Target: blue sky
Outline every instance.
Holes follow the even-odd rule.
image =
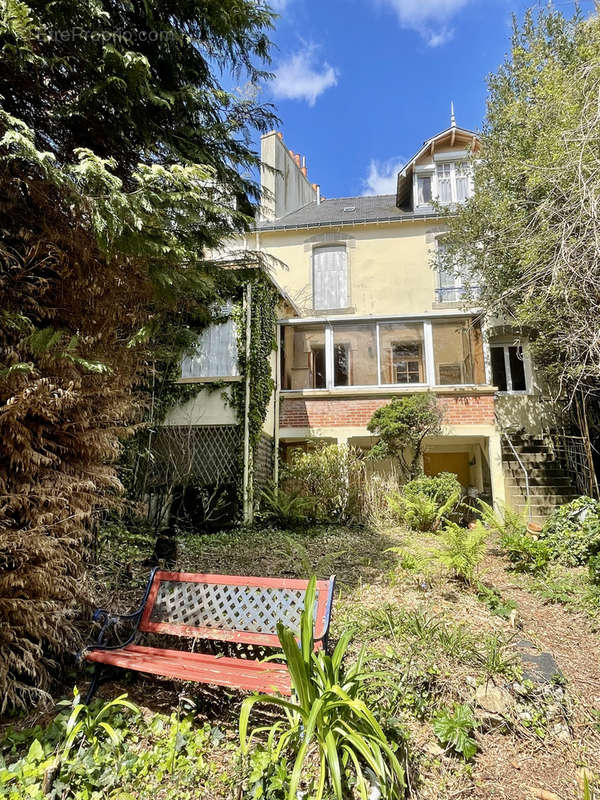
[[[509,47],[512,12],[520,17],[531,2],[492,0],[270,0],[281,15],[272,38],[275,44],[272,69],[277,77],[262,90],[261,100],[275,102],[287,147],[306,156],[309,180],[320,184],[324,196],[335,197],[393,192],[395,175],[403,161],[411,157],[425,139],[449,126],[450,102],[454,101],[458,125],[478,130],[485,114],[486,76],[500,65]],[[554,5],[569,16],[573,11],[574,2],[559,2]],[[593,9],[592,0],[579,3],[584,13]]]

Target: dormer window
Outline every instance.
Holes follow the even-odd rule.
[[[472,181],[470,164],[465,160],[456,161],[445,159],[443,154],[433,163],[422,165],[416,168],[415,196],[415,208],[432,205],[435,200],[443,205],[464,202],[472,195]]]

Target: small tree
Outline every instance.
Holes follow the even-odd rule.
[[[427,394],[417,394],[399,398],[395,398],[388,404],[375,411],[367,427],[370,432],[380,437],[378,441],[372,448],[369,455],[373,458],[391,458],[397,460],[405,480],[411,480],[419,473],[422,448],[424,438],[441,433],[442,412],[434,396]]]

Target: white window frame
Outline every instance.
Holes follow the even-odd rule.
[[[180,365],[180,376],[178,380],[179,383],[204,383],[217,381],[230,382],[240,381],[242,379],[239,369],[239,353],[237,350],[237,327],[234,319],[232,316],[233,306],[231,302],[227,302],[222,307],[213,310],[214,315],[218,317],[223,317],[228,316],[225,320],[212,322],[199,334],[196,348],[197,350],[202,341],[203,336],[221,326],[228,325],[231,329],[230,337],[233,335],[236,349],[235,358],[235,365],[228,375],[217,374],[197,376],[187,375],[183,376],[183,367],[186,360],[194,357],[194,353],[189,353],[182,358]]]
[[[355,319],[339,320],[340,324],[347,325],[354,322],[358,325],[366,322],[375,323],[376,334],[377,383],[373,384],[342,386],[334,386],[334,366],[335,354],[334,335],[335,323],[323,321],[324,333],[325,361],[325,388],[307,390],[318,392],[324,391],[345,393],[355,390],[363,390],[382,388],[391,388],[413,390],[420,390],[440,387],[444,389],[453,388],[475,388],[489,384],[466,383],[441,385],[436,382],[436,366],[434,357],[433,336],[433,323],[437,319],[394,317],[387,317],[383,319]],[[423,366],[424,382],[418,383],[383,383],[381,371],[381,357],[380,324],[399,323],[423,324]],[[282,389],[282,393],[304,391],[297,389]],[[450,316],[443,319],[468,319],[463,316],[456,317]],[[281,325],[289,325],[289,321],[281,321]],[[526,381],[528,381],[528,371],[526,370]]]
[[[466,158],[453,154],[446,154],[450,157],[435,156],[432,163],[415,166],[413,173],[414,208],[430,208],[433,202],[440,202],[440,189],[438,177],[438,168],[444,166],[450,166],[450,193],[451,197],[449,201],[444,201],[444,204],[451,205],[459,203],[458,196],[456,179],[457,175],[456,164],[464,164],[467,168],[467,195],[465,199],[469,199],[473,193],[473,177],[469,162]],[[419,203],[418,184],[419,177],[431,177],[432,203]]]
[[[504,395],[526,395],[530,393],[530,388],[529,365],[524,346],[522,343],[518,344],[513,341],[509,342],[495,342],[489,344],[489,349],[503,349],[505,371],[507,388],[504,390],[499,390],[497,394]],[[525,385],[525,389],[521,390],[514,390],[512,387],[512,375],[510,367],[510,360],[509,349],[512,347],[521,348]],[[493,384],[493,377],[491,357],[490,352],[490,377]]]

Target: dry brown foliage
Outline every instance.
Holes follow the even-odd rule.
[[[49,185],[29,174],[17,174],[14,164],[0,168],[0,227],[3,243],[0,249],[0,578],[0,711],[40,700],[49,689],[53,669],[80,646],[75,620],[86,600],[82,589],[86,546],[94,513],[101,507],[116,501],[119,483],[112,465],[119,452],[119,439],[135,419],[139,404],[135,394],[135,382],[144,369],[143,351],[125,344],[145,318],[150,289],[143,270],[131,262],[109,261],[100,254],[71,209]],[[49,328],[62,332],[51,346],[39,347],[31,333]],[[106,365],[110,371],[94,371],[93,363]]]

